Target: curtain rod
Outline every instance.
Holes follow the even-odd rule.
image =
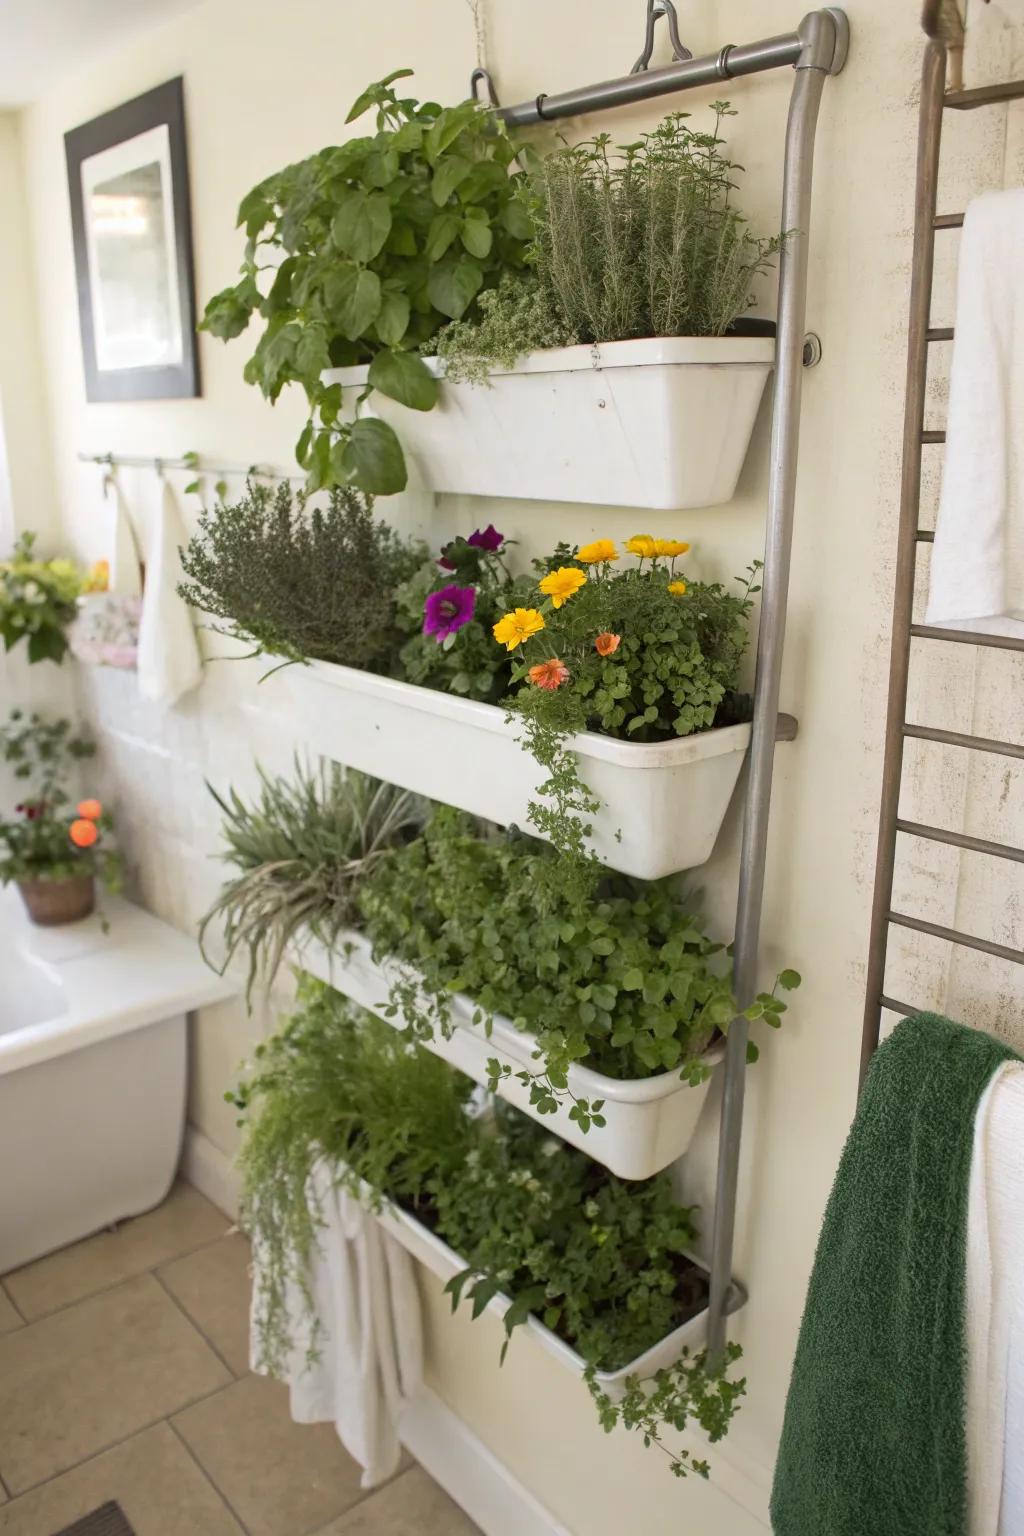
[[[112,468],[118,467],[149,468],[161,474],[166,470],[190,472],[198,476],[213,475],[231,475],[276,480],[305,480],[305,475],[295,474],[273,465],[207,461],[199,455],[191,456],[164,457],[156,455],[144,455],[77,452],[77,461]]]
[[[594,111],[602,110],[789,65],[821,68],[837,74],[845,62],[849,39],[849,26],[845,13],[832,7],[805,15],[797,31],[742,46],[726,45],[716,54],[683,61],[553,95],[542,93],[533,100],[498,109],[498,113],[509,126],[523,126]]]

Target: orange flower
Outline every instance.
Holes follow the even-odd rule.
[[[102,804],[96,799],[85,799],[77,805],[77,816],[92,821],[97,821],[102,814]]]
[[[569,670],[561,660],[555,657],[544,662],[533,666],[529,670],[528,675],[532,684],[547,691],[556,691],[569,677]]]
[[[594,644],[595,650],[603,657],[611,655],[619,648],[621,637],[611,632],[602,632],[595,637]]]
[[[82,849],[90,848],[97,841],[99,834],[95,823],[91,820],[83,818],[72,822],[69,831],[69,835],[73,844]]]

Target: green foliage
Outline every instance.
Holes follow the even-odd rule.
[[[454,1305],[469,1299],[476,1318],[500,1290],[513,1300],[504,1322],[508,1338],[533,1313],[583,1356],[602,1421],[610,1428],[618,1409],[598,1391],[594,1371],[621,1368],[706,1305],[706,1281],[684,1256],[696,1238],[695,1210],[676,1204],[669,1175],[625,1183],[503,1105],[484,1118],[466,1113],[472,1084],[466,1078],[307,977],[301,985],[299,1010],[280,1033],[260,1047],[237,1094],[228,1096],[243,1111],[243,1218],[261,1253],[254,1319],[261,1365],[281,1372],[291,1348],[289,1299],[298,1295],[312,1314],[307,1272],[323,1219],[313,1169],[322,1160],[344,1187],[373,1202],[395,1201],[465,1257],[468,1265],[449,1285]],[[716,1441],[724,1434],[744,1389],[683,1356],[669,1393],[659,1372],[650,1406],[642,1409],[642,1389],[632,1382],[622,1407],[623,1420],[641,1422],[652,1443],[663,1428],[683,1429],[692,1418]],[[683,1448],[673,1454],[674,1471],[686,1472],[690,1454]],[[691,1468],[706,1476],[703,1462]]]
[[[503,275],[497,287],[479,296],[477,317],[453,322],[437,337],[436,352],[444,361],[446,378],[455,382],[463,381],[485,384],[491,371],[497,368],[512,370],[520,356],[532,351],[575,344],[579,338],[555,308],[550,290],[533,274],[510,273]]]
[[[69,830],[75,818],[66,784],[76,764],[95,755],[95,742],[77,730],[68,719],[49,720],[35,712],[27,716],[16,707],[0,731],[0,758],[13,767],[13,777],[27,785],[23,797],[10,816],[0,817],[0,884],[28,880],[60,881],[87,874],[97,875],[111,892],[121,888],[121,862],[115,851],[103,844],[103,834],[113,832],[113,819],[105,812],[93,819],[101,838],[89,848],[79,848],[71,841]]]
[[[334,488],[326,508],[311,507],[284,482],[274,491],[251,480],[241,501],[205,509],[181,559],[187,581],[178,587],[185,601],[225,622],[218,630],[255,647],[257,651],[297,661],[312,657],[372,671],[387,671],[404,637],[396,627],[395,591],[426,559],[426,547],[404,539],[372,515],[370,504],[352,488]]]
[[[355,892],[388,848],[401,844],[421,827],[426,807],[413,794],[326,762],[312,771],[296,759],[293,781],[259,771],[260,789],[250,804],[231,789],[226,800],[208,786],[224,816],[222,834],[227,846],[220,857],[239,872],[227,882],[199,928],[201,948],[211,923],[222,924],[226,950],[221,973],[240,949],[248,955],[247,997],[261,969],[269,986],[278,969],[287,943],[305,926],[329,946],[356,918]]]
[[[429,1053],[411,1048],[399,1035],[308,976],[301,981],[298,1010],[281,1031],[259,1046],[239,1089],[226,1097],[239,1109],[245,1132],[239,1164],[243,1182],[242,1221],[259,1244],[261,1285],[256,1294],[253,1325],[262,1367],[281,1373],[290,1345],[287,1323],[289,1291],[303,1297],[309,1312],[308,1266],[322,1217],[309,1176],[321,1157],[331,1167],[342,1161],[347,1169],[339,1174],[354,1189],[362,1178],[380,1195],[387,1193],[414,1209],[429,1177],[458,1168],[471,1145],[472,1127],[461,1111],[472,1086]]]
[[[724,155],[719,130],[723,117],[731,115],[728,103],[716,102],[714,131],[703,133],[690,128],[683,113],[672,113],[654,130],[628,145],[612,147],[609,134],[559,151],[543,160],[533,186],[534,256],[539,279],[552,296],[556,310],[584,343],[652,336],[714,336],[724,334],[749,305],[752,280],[765,269],[781,241],[753,237],[730,200],[739,168]]]
[[[422,1037],[451,1028],[447,1001],[453,993],[466,993],[477,1006],[480,1020],[501,1013],[537,1036],[543,1071],[522,1075],[539,1110],[553,1112],[567,1091],[567,1070],[575,1061],[618,1079],[674,1071],[695,1084],[708,1075],[702,1056],[716,1030],[726,1031],[736,1011],[724,947],[705,936],[694,906],[662,884],[645,885],[640,893],[627,879],[568,858],[531,839],[479,832],[468,818],[447,807],[438,807],[419,839],[384,856],[358,891],[357,900],[376,954],[405,960],[423,979],[423,987],[398,979],[389,998],[394,1015]],[[585,1129],[600,1112],[599,1104],[579,1102],[572,1111]]]
[[[77,614],[76,601],[83,589],[83,577],[70,561],[61,559],[46,561],[37,559],[34,552],[35,534],[26,531],[17,540],[10,560],[0,562],[0,638],[8,652],[22,640],[26,641],[29,663],[48,659],[61,663],[68,647],[66,630]]]
[[[323,385],[320,374],[328,368],[370,363],[370,377],[360,402],[375,388],[413,409],[429,410],[436,401],[437,383],[418,353],[451,321],[473,313],[478,294],[494,286],[501,272],[521,268],[526,257],[522,213],[515,199],[514,144],[496,116],[470,100],[449,108],[398,96],[393,86],[412,71],[398,70],[360,95],[346,120],[376,108],[376,132],[350,139],[270,176],[246,195],[237,215],[248,236],[240,280],[208,303],[202,327],[225,340],[240,335],[257,311],[266,324],[244,375],[273,402],[288,383],[298,382],[306,392],[311,417],[298,442],[297,455],[310,489],[349,484],[374,495],[403,490],[407,473],[401,448],[392,429],[377,419],[342,420],[340,385]]]

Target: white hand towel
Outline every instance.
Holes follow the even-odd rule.
[[[170,706],[198,685],[202,678],[202,658],[189,607],[178,595],[177,586],[182,576],[179,548],[186,543],[186,536],[172,488],[165,482],[146,564],[146,575],[139,635],[137,663],[140,693],[144,699]]]
[[[1024,635],[1024,188],[987,193],[971,202],[966,212],[959,253],[957,302],[942,487],[931,564],[928,624]]]
[[[1024,1536],[1024,1065],[1009,1061],[993,1075],[976,1112],[968,1202],[966,1435],[968,1463],[969,1536]]]
[[[397,1428],[401,1407],[420,1387],[422,1370],[421,1314],[413,1263],[408,1253],[381,1229],[374,1216],[349,1194],[337,1188],[329,1167],[321,1162],[310,1176],[310,1198],[323,1223],[307,1280],[317,1325],[315,1334],[305,1301],[296,1293],[289,1298],[290,1349],[286,1365],[292,1419],[300,1423],[331,1422],[348,1453],[364,1468],[361,1485],[369,1490],[394,1475],[400,1463],[401,1447]],[[253,1309],[255,1317],[260,1283],[259,1247],[254,1249]],[[252,1342],[252,1369],[262,1370],[255,1333]],[[315,1355],[310,1359],[310,1341],[315,1342]]]
[[[109,562],[109,592],[123,597],[136,598],[141,595],[142,588],[139,555],[130,517],[120,488],[112,480],[107,482],[112,488],[112,499],[109,504],[109,525],[106,543]]]

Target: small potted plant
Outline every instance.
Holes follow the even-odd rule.
[[[68,648],[67,630],[77,615],[77,601],[84,588],[81,573],[67,559],[39,560],[34,552],[35,534],[25,531],[17,541],[10,559],[0,562],[0,638],[8,652],[24,639],[30,664],[47,659],[60,663]]]
[[[32,923],[53,927],[85,918],[94,910],[96,877],[111,891],[120,886],[120,860],[104,840],[114,824],[97,799],[85,798],[73,805],[65,783],[73,764],[94,754],[95,746],[65,719],[50,721],[14,709],[0,735],[0,750],[17,780],[31,781],[31,789],[15,806],[11,815],[0,818],[0,884],[16,883]]]

